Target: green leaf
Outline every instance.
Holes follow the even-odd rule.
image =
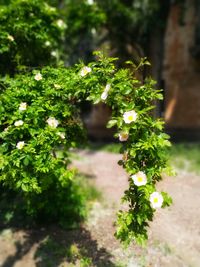
[[[109,121],[107,125],[107,128],[111,128],[115,125],[116,125],[118,121],[115,119],[113,119]]]
[[[27,166],[29,165],[29,158],[27,157],[25,157],[23,161],[24,165]]]

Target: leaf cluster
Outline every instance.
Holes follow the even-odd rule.
[[[80,118],[78,93],[76,85],[78,81],[73,70],[64,68],[54,68],[46,67],[41,70],[42,80],[36,80],[35,76],[39,71],[35,71],[22,75],[17,75],[13,78],[6,77],[1,80],[2,87],[0,98],[0,153],[1,157],[0,166],[0,182],[4,187],[18,192],[24,196],[27,207],[27,212],[34,215],[45,214],[49,216],[55,218],[55,214],[66,215],[65,209],[70,209],[66,206],[67,200],[76,196],[73,179],[76,172],[69,167],[70,160],[68,154],[69,150],[84,142],[85,138],[85,133],[82,122]],[[58,122],[58,127],[52,127],[48,123],[48,118],[55,118]],[[18,142],[24,142],[24,146],[21,150],[17,146]],[[21,103],[26,103],[26,110],[20,110]],[[17,126],[14,124],[19,121],[23,121],[23,125]],[[69,207],[73,211],[73,202]],[[61,149],[64,153],[57,153]],[[55,205],[52,205],[52,200]]]
[[[115,137],[119,138],[120,134],[125,132],[128,136],[128,140],[124,142],[121,150],[122,158],[119,162],[125,169],[129,175],[129,187],[125,192],[123,200],[128,203],[129,209],[118,213],[116,237],[128,244],[135,239],[138,243],[143,244],[147,238],[147,233],[148,221],[152,221],[155,210],[152,206],[150,200],[150,196],[153,192],[157,192],[156,185],[158,181],[162,180],[162,176],[164,172],[170,172],[170,168],[168,162],[167,150],[170,145],[169,136],[163,132],[164,121],[153,116],[152,112],[155,107],[155,100],[162,100],[162,91],[156,89],[154,80],[148,78],[143,82],[137,79],[136,75],[139,68],[146,64],[149,65],[145,58],[137,67],[132,63],[133,69],[117,69],[114,63],[116,58],[107,58],[97,51],[98,61],[89,64],[93,72],[84,77],[83,86],[86,86],[90,93],[88,99],[95,103],[103,102],[110,106],[112,111],[112,117],[108,123],[108,127],[116,126],[116,132]],[[131,176],[142,171],[147,176],[147,184],[140,186],[135,185]],[[137,117],[136,121],[129,123],[124,122],[124,114],[128,111],[133,110],[137,113]],[[166,192],[161,192],[163,199],[162,207],[169,206],[172,201]],[[109,83],[110,88],[106,97],[102,99],[102,94]]]
[[[49,5],[44,1],[40,0],[13,0],[8,4],[0,5],[0,71],[1,75],[7,73],[12,74],[16,73],[16,69],[22,69],[23,66],[34,67],[58,63],[57,62],[62,54],[62,51],[59,47],[59,42],[62,42],[64,28],[59,26],[58,22],[60,18],[59,12],[56,8]]]
[[[59,213],[65,214],[66,205],[62,204],[66,191],[73,187],[74,170],[70,169],[68,151],[72,148],[82,143],[84,139],[84,132],[79,113],[79,106],[82,101],[88,100],[95,104],[102,102],[106,103],[112,110],[112,116],[107,127],[116,127],[115,138],[119,137],[124,132],[129,136],[121,149],[123,156],[119,162],[125,169],[129,176],[129,187],[125,192],[123,200],[128,203],[129,209],[124,211],[120,211],[118,215],[116,237],[128,244],[133,239],[142,244],[147,238],[147,230],[148,222],[152,220],[155,211],[150,202],[150,195],[156,191],[156,183],[162,179],[162,173],[169,169],[166,150],[170,145],[169,136],[163,133],[164,122],[151,116],[155,101],[163,98],[160,90],[155,89],[155,81],[148,77],[144,82],[135,77],[139,68],[148,63],[144,58],[138,66],[130,62],[132,69],[116,69],[116,58],[109,58],[100,52],[95,52],[96,61],[90,63],[86,67],[82,62],[70,68],[54,68],[48,67],[22,75],[16,75],[14,79],[6,77],[1,80],[2,88],[0,98],[0,112],[1,142],[0,151],[1,155],[0,170],[0,180],[3,185],[11,189],[23,193],[26,199],[28,213],[37,214],[41,212],[51,217]],[[140,186],[135,184],[131,176],[141,171],[146,174],[147,184]],[[124,114],[129,111],[135,111],[138,119],[129,123],[124,120]],[[163,207],[170,205],[171,199],[165,192],[161,192],[163,199]],[[53,128],[48,122],[51,117],[58,123]],[[19,141],[23,141],[25,145],[20,150],[17,145]],[[61,146],[64,152],[59,157],[57,151]],[[26,103],[26,110],[20,110],[21,103]],[[23,125],[15,125],[18,121],[23,121]],[[50,205],[52,197],[55,201],[54,205]],[[35,77],[39,74],[41,75],[39,80]],[[73,198],[73,193],[68,194]],[[73,204],[69,208],[73,210]],[[102,97],[106,92],[106,97]]]

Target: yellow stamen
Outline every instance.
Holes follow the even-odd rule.
[[[158,203],[158,198],[154,198],[154,203]]]
[[[138,177],[137,180],[138,178],[138,182],[142,182],[143,181],[143,177]]]
[[[133,116],[131,114],[129,117],[128,115],[128,120],[131,121],[133,120]]]

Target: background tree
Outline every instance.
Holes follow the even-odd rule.
[[[47,4],[47,2],[39,0],[31,0],[27,1],[17,0],[9,3],[3,4],[0,5],[0,74],[3,75],[8,73],[13,75],[15,72],[26,67],[33,68],[51,64],[55,65],[63,58],[62,54],[63,50],[62,46],[64,34],[65,23],[63,22],[57,9]]]

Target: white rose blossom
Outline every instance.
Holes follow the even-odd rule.
[[[97,32],[95,28],[92,28],[91,31],[92,35],[96,35]]]
[[[101,95],[101,99],[104,100],[106,100],[108,96],[108,93],[104,91]]]
[[[94,1],[92,0],[87,0],[88,5],[93,5],[94,3]]]
[[[11,126],[9,126],[4,129],[4,133],[8,132],[8,131]]]
[[[57,120],[53,117],[49,117],[47,120],[48,125],[53,128],[57,128],[58,124],[59,124],[58,120]]]
[[[137,113],[133,110],[129,111],[128,111],[123,114],[123,118],[125,123],[130,124],[132,122],[136,121],[137,117]]]
[[[102,94],[101,93],[101,98],[102,100],[106,100],[108,96],[108,93],[110,89],[111,85],[109,84],[108,83],[105,87],[105,88]]]
[[[45,44],[46,47],[48,47],[52,44],[51,43],[50,41],[46,41]]]
[[[163,197],[161,193],[157,192],[153,192],[150,196],[150,201],[152,208],[157,209],[155,208],[160,208],[162,206],[163,202]]]
[[[66,26],[65,22],[61,19],[60,19],[56,21],[57,26],[60,28],[66,28]]]
[[[21,126],[25,123],[21,120],[19,120],[17,121],[13,124],[17,127]]]
[[[61,139],[65,139],[65,134],[60,132],[56,133],[59,135]]]
[[[8,37],[8,41],[9,39],[12,43],[14,41],[14,37],[12,35],[8,35],[7,39]]]
[[[132,178],[135,185],[137,186],[141,186],[146,185],[147,181],[147,178],[145,173],[141,171],[139,171],[139,172],[131,176],[131,178]]]
[[[122,142],[127,141],[129,137],[129,134],[126,132],[123,132],[119,133],[119,140]]]
[[[38,81],[42,80],[42,75],[39,71],[39,73],[37,73],[34,77],[35,80]]]
[[[54,86],[56,89],[60,89],[62,87],[58,84],[54,84]]]
[[[82,77],[87,75],[87,74],[91,72],[91,68],[86,66],[85,66],[81,69],[80,74]]]
[[[52,51],[51,54],[52,57],[57,57],[58,55],[57,51]]]
[[[19,148],[20,150],[24,147],[25,143],[24,141],[19,141],[16,146],[18,150]]]
[[[20,102],[19,109],[21,111],[23,111],[27,109],[27,103],[26,102],[22,102],[21,104]]]

